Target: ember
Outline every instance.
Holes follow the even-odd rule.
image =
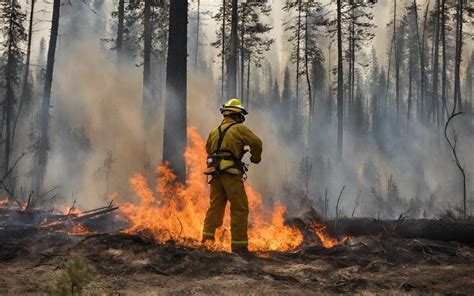
[[[156,240],[163,242],[171,239],[184,244],[198,245],[202,234],[202,226],[209,203],[209,190],[204,173],[206,156],[204,139],[199,135],[195,128],[190,127],[188,131],[188,146],[184,154],[188,169],[188,179],[186,185],[176,182],[176,177],[166,163],[155,168],[158,176],[155,182],[155,189],[149,185],[145,176],[141,174],[134,175],[129,181],[133,192],[141,199],[138,205],[127,203],[120,209],[133,225],[126,231],[133,233],[144,231],[150,232]],[[249,248],[254,251],[274,250],[279,251],[288,251],[296,249],[303,241],[303,236],[298,229],[284,225],[284,217],[286,209],[283,205],[276,205],[272,211],[264,208],[261,196],[247,182],[246,187],[250,209]],[[216,234],[217,241],[215,245],[205,247],[228,251],[230,247],[230,239],[228,215],[223,226]]]

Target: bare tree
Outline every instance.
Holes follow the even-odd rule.
[[[43,93],[43,98],[40,117],[40,133],[37,156],[32,187],[34,192],[39,195],[42,189],[44,177],[46,170],[49,146],[48,132],[49,130],[49,112],[51,97],[51,91],[53,79],[53,74],[56,48],[58,33],[60,13],[61,1],[59,0],[54,0],[53,5],[52,21],[50,38],[47,57],[47,63]]]

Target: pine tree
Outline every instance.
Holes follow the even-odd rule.
[[[2,57],[5,62],[2,71],[4,83],[3,87],[5,92],[4,96],[2,124],[5,130],[2,140],[4,155],[3,171],[5,176],[10,169],[10,159],[13,151],[14,125],[14,120],[19,110],[15,108],[17,95],[17,91],[20,81],[20,71],[23,61],[24,53],[22,49],[22,43],[26,41],[27,36],[23,24],[25,20],[26,16],[22,11],[21,7],[17,0],[10,0],[8,1],[2,1],[1,6],[0,18],[5,25],[2,28],[3,41],[2,44],[3,48]]]

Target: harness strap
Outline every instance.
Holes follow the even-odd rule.
[[[221,125],[218,127],[219,137],[216,149],[214,152],[215,153],[221,150],[222,143],[224,139],[224,137],[228,130],[233,126],[237,124],[238,124],[238,122],[234,122],[230,124],[222,131],[221,128],[222,125]]]

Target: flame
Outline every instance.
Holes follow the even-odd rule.
[[[321,224],[311,223],[312,227],[316,235],[317,235],[321,242],[324,248],[331,248],[337,245],[342,243],[348,239],[350,239],[350,237],[344,237],[341,239],[335,238],[330,236],[326,231],[326,225]]]
[[[8,199],[6,198],[2,198],[4,199],[0,199],[0,207],[4,207],[8,205]]]
[[[209,186],[204,175],[206,154],[204,139],[200,136],[195,128],[191,127],[188,130],[188,146],[185,150],[184,155],[188,170],[187,184],[180,184],[166,162],[156,168],[157,178],[153,187],[149,185],[145,174],[135,174],[129,181],[132,190],[139,199],[139,204],[127,203],[120,209],[133,225],[125,231],[135,233],[145,231],[151,234],[157,241],[164,242],[171,239],[183,244],[198,245],[202,235],[202,227],[206,212],[209,206]],[[269,250],[282,251],[288,251],[296,249],[303,241],[303,236],[298,229],[284,225],[284,217],[286,209],[283,205],[276,205],[272,211],[264,208],[262,196],[247,183],[245,185],[249,201],[250,212],[249,225],[249,249],[255,251],[265,251]],[[216,243],[205,247],[218,250],[230,250],[229,215],[227,215],[223,226],[216,231]]]
[[[96,233],[92,231],[91,231],[84,226],[83,224],[79,223],[74,223],[74,224],[70,230],[68,232],[69,235],[88,235]]]

